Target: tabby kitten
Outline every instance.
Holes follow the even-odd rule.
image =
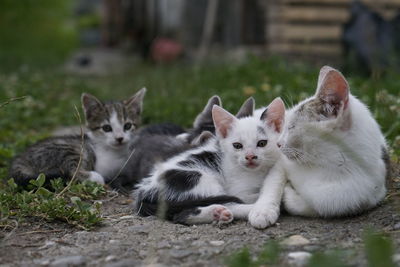
[[[14,178],[17,184],[23,185],[27,185],[31,179],[36,179],[40,173],[45,174],[47,179],[51,179],[61,177],[65,179],[71,179],[76,170],[81,156],[82,155],[81,166],[77,173],[77,179],[81,181],[87,179],[101,184],[105,183],[116,175],[127,159],[131,151],[130,145],[134,140],[136,130],[140,122],[140,116],[142,109],[142,101],[147,89],[143,88],[128,100],[103,103],[93,96],[88,94],[83,94],[81,99],[85,116],[87,132],[83,137],[84,141],[82,149],[82,137],[78,135],[62,136],[57,136],[48,138],[28,147],[26,151],[14,158],[11,164],[9,175]]]

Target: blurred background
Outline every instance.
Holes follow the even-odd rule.
[[[154,0],[28,0],[19,1],[2,0],[0,4],[0,61],[2,67],[20,67],[24,65],[42,66],[69,60],[68,68],[73,71],[100,72],[111,63],[120,63],[121,58],[136,58],[157,63],[169,63],[181,60],[196,62],[206,59],[221,60],[245,60],[249,53],[259,56],[278,55],[289,56],[290,59],[322,64],[326,63],[340,65],[350,72],[352,68],[365,75],[377,75],[389,68],[398,68],[398,55],[400,48],[400,25],[399,0],[376,1],[372,0],[353,1],[349,0]]]
[[[5,149],[0,156],[7,159],[29,143],[41,138],[59,126],[76,124],[73,105],[79,106],[81,92],[89,92],[104,100],[128,98],[143,86],[148,88],[144,106],[144,123],[168,121],[189,127],[210,96],[217,94],[221,96],[225,108],[234,113],[248,96],[254,96],[258,106],[267,105],[274,97],[282,96],[288,107],[314,93],[319,69],[323,65],[328,64],[343,71],[350,83],[352,93],[368,104],[380,124],[392,147],[400,147],[400,82],[398,78],[400,45],[400,0],[364,0],[360,1],[342,0],[56,0],[0,0],[0,103],[22,96],[25,98],[1,107],[0,141]]]

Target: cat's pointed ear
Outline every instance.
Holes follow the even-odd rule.
[[[285,108],[284,103],[280,97],[274,99],[262,114],[260,118],[261,120],[266,122],[268,126],[273,128],[276,132],[281,133],[283,129],[285,113]]]
[[[240,118],[252,116],[254,111],[255,105],[255,101],[253,97],[249,97],[243,104],[236,115],[236,117],[240,119]]]
[[[138,114],[137,115],[141,114],[143,107],[143,99],[147,90],[146,88],[142,88],[142,89],[137,92],[137,93],[127,100],[124,101],[124,103],[128,109],[133,110],[134,114]]]
[[[349,84],[341,73],[335,69],[328,66],[321,67],[320,74],[318,80],[318,86],[316,96],[326,104],[327,104],[327,112],[336,116],[337,116],[338,112],[342,107],[345,109],[348,107],[349,93]]]
[[[221,100],[219,96],[215,95],[208,100],[208,101],[206,105],[202,111],[196,118],[193,124],[193,128],[201,128],[203,124],[204,125],[208,124],[212,124],[212,109],[214,105],[221,106]]]
[[[226,138],[229,132],[232,127],[232,124],[237,120],[235,116],[234,116],[230,113],[222,108],[216,105],[214,105],[212,109],[212,116],[216,130],[217,137]]]
[[[103,111],[103,103],[94,96],[90,94],[86,93],[83,93],[81,96],[81,101],[85,116],[85,117],[87,121],[91,120],[92,117],[96,115],[93,114],[98,114],[102,109]]]

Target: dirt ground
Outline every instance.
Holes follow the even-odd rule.
[[[282,243],[281,265],[289,265],[288,253],[296,251],[314,252],[337,248],[342,249],[346,252],[346,262],[356,266],[365,266],[366,260],[363,251],[362,236],[365,229],[369,227],[389,233],[398,248],[400,248],[400,198],[397,190],[400,186],[398,167],[393,176],[395,181],[386,201],[378,208],[356,217],[329,220],[313,219],[282,215],[277,224],[264,230],[256,230],[247,223],[239,221],[223,227],[216,225],[185,226],[159,220],[154,217],[142,218],[132,213],[132,201],[127,197],[109,194],[108,198],[103,200],[104,222],[102,226],[90,231],[84,231],[66,226],[61,223],[29,222],[21,223],[15,231],[4,233],[0,246],[0,266],[140,266],[223,266],[228,256],[246,245],[255,255],[268,240],[274,239]],[[285,244],[284,240],[293,235],[299,235],[304,238],[297,238],[297,244]]]

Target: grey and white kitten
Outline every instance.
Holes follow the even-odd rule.
[[[138,186],[134,193],[136,201],[136,208],[139,215],[145,216],[157,214],[165,204],[164,216],[168,219],[178,223],[188,224],[209,223],[215,221],[226,224],[236,218],[246,219],[253,208],[268,175],[269,171],[279,159],[281,154],[276,144],[283,123],[284,111],[283,102],[279,99],[273,101],[266,111],[258,118],[252,116],[254,105],[254,99],[249,99],[245,103],[236,117],[218,106],[214,106],[212,110],[213,119],[217,135],[206,140],[204,144],[184,152],[156,166],[152,175],[144,179]],[[278,218],[281,193],[273,195],[265,205],[276,206],[275,217],[267,223],[271,224]],[[276,183],[277,188],[272,191],[283,192],[283,183]],[[279,124],[279,129],[275,126]]]
[[[111,182],[111,186],[118,189],[123,193],[127,193],[133,190],[135,184],[141,181],[142,178],[149,176],[155,165],[168,159],[176,155],[192,148],[202,143],[202,142],[216,131],[212,122],[212,116],[211,112],[213,105],[221,105],[221,99],[217,96],[213,96],[208,101],[203,110],[197,115],[192,128],[186,131],[179,126],[169,123],[163,123],[150,125],[140,129],[135,140],[132,144],[134,151],[124,169],[118,177]],[[201,135],[201,133],[207,129],[207,133]]]
[[[136,130],[140,122],[140,116],[142,109],[142,101],[147,89],[143,88],[130,98],[124,101],[109,102],[103,103],[93,96],[88,94],[83,94],[81,99],[85,115],[87,131],[84,137],[83,150],[82,147],[82,138],[80,135],[60,136],[51,137],[41,141],[27,148],[27,150],[13,159],[9,173],[10,177],[14,178],[17,184],[23,185],[27,185],[31,179],[36,179],[40,173],[45,174],[47,179],[51,179],[61,177],[65,179],[71,179],[77,168],[82,155],[81,166],[77,173],[77,179],[81,181],[87,179],[102,184],[106,183],[110,179],[119,171],[127,159],[131,150],[130,146],[134,139]]]

